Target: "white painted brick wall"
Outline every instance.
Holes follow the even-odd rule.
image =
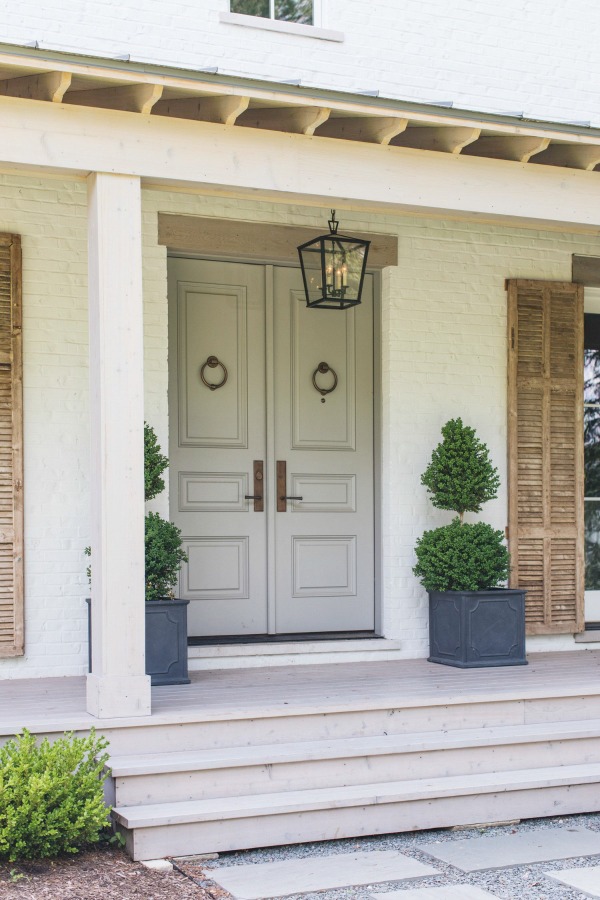
[[[384,496],[383,500],[384,628],[386,637],[401,639],[407,658],[427,654],[425,594],[412,575],[414,541],[424,529],[449,520],[449,514],[432,509],[419,479],[446,419],[460,414],[489,445],[503,480],[502,495],[485,509],[485,518],[501,529],[506,522],[506,300],[503,283],[506,276],[569,280],[571,253],[598,254],[597,237],[421,218],[346,213],[343,217],[344,230],[360,229],[398,233],[400,252],[399,267],[383,274],[382,334]],[[88,478],[88,409],[85,186],[83,182],[0,175],[0,229],[23,235],[24,269],[25,512],[26,522],[26,657],[0,661],[0,678],[80,674],[85,671],[87,647],[84,599],[88,592],[82,551],[89,539]],[[145,320],[146,416],[155,426],[164,449],[168,446],[166,252],[156,244],[158,211],[315,226],[323,225],[329,210],[146,190],[143,195]],[[530,649],[573,647],[572,637],[531,640]],[[167,497],[158,499],[158,509],[167,512]]]
[[[21,43],[40,42],[41,47],[112,57],[130,53],[133,60],[198,69],[217,65],[220,72],[283,80],[300,77],[305,84],[344,90],[378,90],[386,96],[433,101],[453,100],[455,105],[525,113],[532,115],[600,122],[600,57],[597,51],[600,28],[600,5],[594,0],[549,3],[545,0],[460,0],[451,4],[444,0],[379,0],[371,4],[360,0],[323,0],[322,25],[345,33],[343,44],[221,23],[218,14],[229,9],[229,0],[125,0],[119,2],[68,0],[23,0],[3,6],[0,41]]]

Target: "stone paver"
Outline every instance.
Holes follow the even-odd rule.
[[[437,874],[437,869],[394,851],[375,851],[350,854],[338,854],[326,857],[312,858],[308,857],[274,862],[211,868],[210,878],[231,893],[236,900],[262,900],[266,898],[287,896],[304,892],[388,882],[394,882]]]
[[[600,866],[583,868],[558,870],[546,873],[546,877],[553,879],[569,887],[576,889],[593,898],[600,898]]]
[[[457,868],[464,872],[471,872],[561,859],[600,855],[600,833],[580,828],[559,828],[554,830],[543,829],[507,835],[485,836],[463,840],[424,844],[419,848],[424,852]]]
[[[373,900],[497,900],[496,896],[477,887],[465,885],[455,885],[430,888],[418,888],[372,894]]]

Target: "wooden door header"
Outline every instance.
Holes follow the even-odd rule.
[[[173,251],[194,253],[210,257],[298,264],[297,247],[301,244],[327,232],[326,223],[321,229],[266,223],[257,223],[223,219],[158,213],[158,242]],[[398,238],[392,235],[360,232],[355,235],[371,241],[367,267],[377,269],[398,265]],[[348,228],[349,233],[355,234],[354,228]]]

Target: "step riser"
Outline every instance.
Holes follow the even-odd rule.
[[[259,816],[244,819],[212,821],[134,829],[122,829],[127,841],[127,851],[137,860],[254,848],[286,844],[337,839],[347,837],[404,832],[456,825],[515,819],[593,812],[597,808],[598,782],[530,790],[413,801],[367,806]]]
[[[533,768],[594,763],[600,759],[600,737],[488,747],[474,747],[336,759],[309,760],[268,765],[118,777],[114,778],[117,807],[270,793],[404,780],[506,771]]]
[[[100,721],[97,730],[109,739],[111,753],[115,755],[138,754],[141,744],[155,753],[183,750],[196,750],[240,746],[251,746],[302,741],[323,740],[384,734],[409,734],[415,732],[450,731],[458,729],[596,719],[600,719],[600,695],[583,698],[562,698],[546,700],[521,700],[477,703],[467,702],[454,705],[371,710],[238,719],[159,724],[117,728],[102,728]]]

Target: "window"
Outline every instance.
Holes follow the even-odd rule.
[[[584,451],[584,478],[585,550],[585,580],[586,592],[600,591],[600,315],[587,313],[584,317]],[[589,600],[594,598],[586,597],[586,619],[590,620]],[[596,609],[594,619],[598,618]]]
[[[313,0],[230,0],[230,11],[234,13],[307,25],[314,25],[314,19]]]

